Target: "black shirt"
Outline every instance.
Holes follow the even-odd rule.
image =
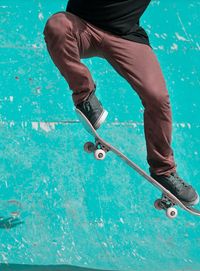
[[[135,41],[140,43],[149,44],[149,40],[147,34],[144,29],[140,26],[139,22],[140,18],[146,9],[149,4],[151,0],[69,0],[67,7],[67,11],[76,15],[94,25],[104,30],[119,36],[125,39]]]

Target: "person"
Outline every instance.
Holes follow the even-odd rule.
[[[140,25],[140,18],[150,3],[150,0],[68,0],[66,12],[59,12],[50,17],[45,26],[44,35],[48,51],[52,59],[62,75],[66,80],[72,92],[72,97],[74,104],[88,119],[96,130],[98,129],[105,120],[108,113],[103,107],[101,103],[96,96],[96,85],[92,78],[91,74],[87,67],[81,62],[81,59],[95,57],[99,57],[107,60],[110,65],[129,83],[139,96],[144,107],[144,127],[147,150],[147,161],[150,167],[150,175],[170,191],[184,203],[188,205],[198,204],[199,196],[192,186],[180,178],[176,170],[176,166],[173,151],[171,146],[172,126],[172,117],[169,96],[160,66],[151,46],[146,32]]]

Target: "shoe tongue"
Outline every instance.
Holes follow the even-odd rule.
[[[173,174],[173,173],[168,173],[166,174],[162,175],[165,177],[175,176]]]
[[[168,176],[172,175],[170,176],[177,177],[178,176],[176,172],[173,172]]]

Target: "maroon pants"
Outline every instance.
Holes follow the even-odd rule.
[[[147,149],[147,160],[150,166],[150,171],[159,175],[163,174],[167,175],[175,170],[175,165],[171,143],[172,126],[171,111],[168,92],[166,86],[158,61],[150,46],[123,39],[104,31],[80,18],[68,12],[61,12],[52,16],[47,22],[44,32],[46,44],[51,57],[57,67],[68,83],[70,88],[73,92],[72,97],[75,105],[87,98],[92,90],[95,88],[95,84],[88,69],[79,59],[99,56],[107,60],[118,73],[126,79],[139,96],[144,107],[144,124]]]

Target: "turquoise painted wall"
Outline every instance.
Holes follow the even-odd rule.
[[[88,268],[123,270],[162,270],[166,271],[189,270],[200,270],[200,218],[192,216],[181,210],[177,219],[172,221],[167,219],[164,213],[156,211],[153,207],[154,200],[160,193],[111,153],[107,155],[107,160],[100,162],[94,160],[93,156],[83,152],[83,144],[91,138],[78,121],[74,111],[68,86],[55,67],[47,54],[42,34],[45,22],[50,15],[65,8],[66,2],[61,0],[53,1],[37,0],[33,1],[1,0],[0,62],[1,66],[0,117],[0,263],[5,264],[19,264],[19,266],[0,265],[0,270],[22,270],[22,264],[32,265],[33,270],[38,264],[43,271],[43,265],[58,265],[53,270],[77,270],[71,266],[80,266]],[[150,35],[151,43],[160,61],[170,94],[173,111],[173,145],[179,174],[191,183],[200,191],[200,81],[199,75],[200,67],[200,36],[199,32],[200,18],[200,1],[189,0],[177,1],[160,1],[154,0],[142,19],[142,23]],[[108,120],[101,130],[102,136],[117,147],[147,171],[145,144],[143,130],[142,106],[139,99],[126,81],[119,76],[105,60],[93,58],[82,61],[89,67],[98,88],[98,95],[109,112]]]

